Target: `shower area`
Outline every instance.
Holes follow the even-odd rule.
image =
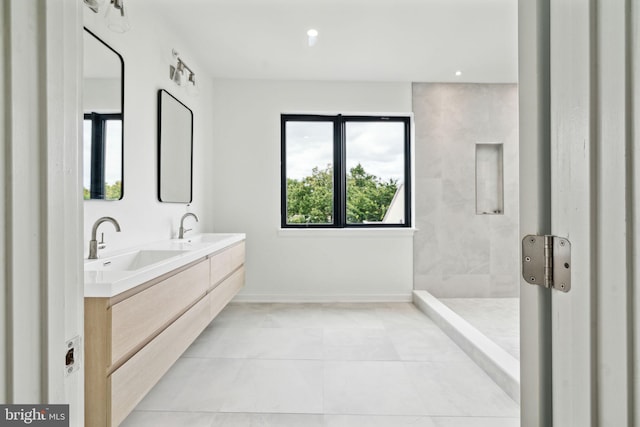
[[[415,130],[415,226],[417,230],[414,239],[414,296],[416,304],[436,322],[481,368],[517,402],[519,402],[519,229],[518,84],[414,83],[412,89]]]

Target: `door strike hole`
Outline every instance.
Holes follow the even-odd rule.
[[[565,261],[564,266],[567,270],[570,266],[569,263],[566,263]]]
[[[65,356],[65,364],[68,368],[71,365],[73,365],[75,360],[74,355],[74,348],[72,348],[68,350]]]

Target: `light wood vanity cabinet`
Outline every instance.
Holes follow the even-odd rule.
[[[244,285],[244,241],[111,298],[85,298],[85,427],[107,427],[118,426],[219,312],[223,309]]]
[[[142,343],[162,329],[182,314],[186,308],[206,294],[208,287],[209,262],[202,261],[134,295],[114,304],[111,308],[111,364],[117,364],[121,359],[130,357],[132,352],[137,351]]]

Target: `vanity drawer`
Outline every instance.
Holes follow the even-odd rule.
[[[211,287],[215,287],[219,282],[244,263],[245,253],[245,246],[244,241],[240,243],[217,254],[216,254],[210,258],[210,283]]]
[[[208,294],[120,367],[109,376],[111,404],[110,426],[118,426],[168,370],[179,357],[198,336],[210,322],[211,294]]]
[[[186,310],[191,305],[206,293],[209,281],[209,264],[205,260],[186,270],[180,272],[147,289],[132,296],[116,304],[111,307],[111,364],[115,364],[118,360],[147,343],[150,339]]]
[[[246,243],[242,242],[230,248],[229,250],[231,254],[231,269],[232,271],[244,264],[245,260],[245,244]]]
[[[219,313],[231,300],[239,291],[244,286],[245,276],[244,267],[241,267],[225,280],[221,283],[209,294],[211,297],[211,312],[210,319],[215,318]]]

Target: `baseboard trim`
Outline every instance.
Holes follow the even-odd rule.
[[[492,341],[452,310],[428,292],[423,290],[413,291],[415,305],[429,317],[482,369],[491,377],[493,381],[505,391],[515,402],[520,403],[520,365],[519,361]]]
[[[357,303],[412,302],[414,298],[410,292],[405,294],[329,294],[323,295],[281,294],[245,294],[241,293],[236,295],[232,302],[262,303]]]

